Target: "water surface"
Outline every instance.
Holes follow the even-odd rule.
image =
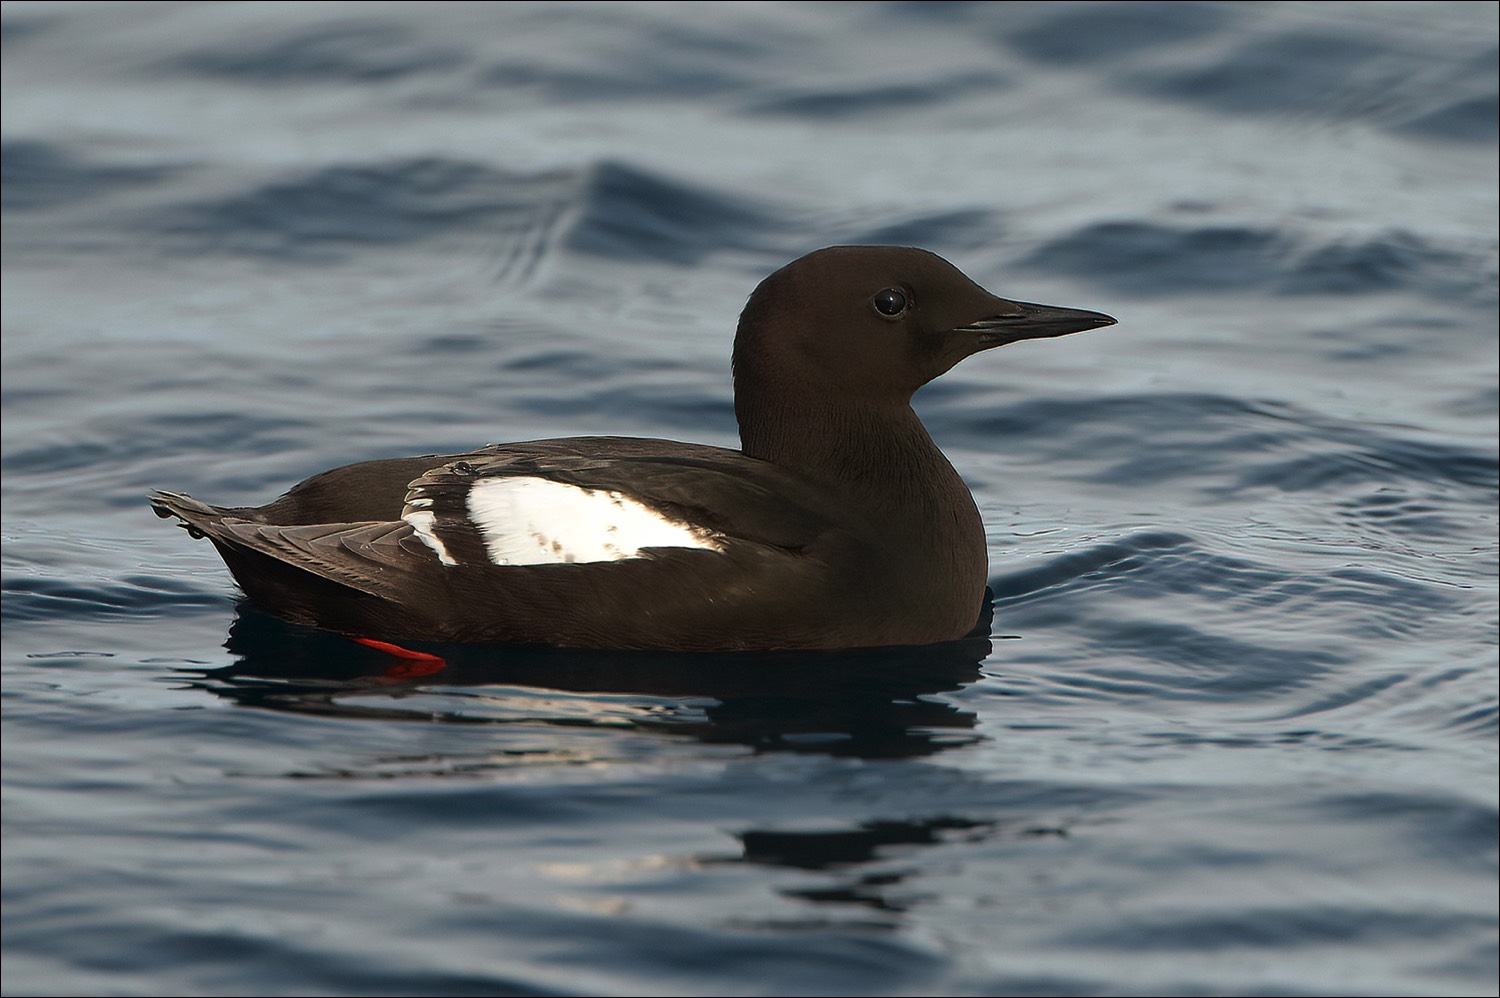
[[[1496,987],[1496,17],[1488,3],[1010,4],[5,5],[3,26],[4,964],[6,994],[1019,994],[1493,994]],[[803,251],[839,241],[927,245],[1000,294],[1111,312],[1118,327],[981,355],[917,397],[923,419],[972,487],[988,526],[995,609],[990,636],[933,648],[812,656],[647,656],[475,648],[435,675],[400,674],[384,656],[244,610],[213,551],[150,515],[144,493],[163,486],[224,503],[261,503],[306,475],[353,459],[462,450],[488,441],[605,432],[734,444],[728,360],[734,317],[758,279]]]

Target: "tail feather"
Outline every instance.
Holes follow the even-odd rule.
[[[195,499],[187,495],[157,489],[150,494],[150,501],[154,512],[161,518],[178,518],[180,525],[192,536],[199,539],[208,536],[208,529],[223,519],[226,511]]]
[[[174,518],[194,538],[209,538],[246,595],[263,608],[294,622],[354,632],[369,629],[371,621],[383,620],[402,593],[382,573],[405,560],[395,557],[403,539],[420,546],[409,538],[410,529],[405,522],[308,525],[289,527],[267,524],[255,516],[254,510],[213,506],[183,494],[157,490],[148,496],[154,512],[165,520]]]
[[[149,495],[154,512],[163,519],[176,518],[194,539],[209,538],[228,560],[231,552],[252,553],[263,556],[287,569],[306,572],[376,595],[388,595],[380,577],[388,568],[402,568],[410,555],[399,543],[410,535],[410,528],[403,521],[385,522],[312,524],[289,526],[267,524],[258,518],[244,516],[247,510],[212,506],[184,494],[158,490]],[[240,573],[241,562],[229,561],[230,569],[248,590],[252,583]]]

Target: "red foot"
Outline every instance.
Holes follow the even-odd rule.
[[[439,656],[404,648],[398,645],[371,638],[349,637],[353,642],[385,653],[403,661],[387,668],[383,674],[385,678],[400,679],[419,677],[433,674],[447,667],[446,661]]]

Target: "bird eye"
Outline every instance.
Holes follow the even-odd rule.
[[[887,288],[875,295],[872,301],[874,308],[882,315],[888,317],[896,317],[908,309],[909,303],[907,295],[901,290],[897,288]]]

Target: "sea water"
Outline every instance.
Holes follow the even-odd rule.
[[[5,4],[3,42],[4,988],[11,995],[1495,994],[1496,982],[1496,6],[1488,3],[948,4]],[[925,245],[1001,295],[1110,312],[1119,326],[979,355],[917,396],[923,419],[972,488],[987,524],[995,605],[990,635],[952,646],[823,656],[622,656],[476,648],[426,676],[332,636],[292,628],[245,609],[213,549],[150,515],[153,486],[225,504],[260,504],[309,474],[356,459],[463,450],[492,441],[606,432],[735,445],[728,353],[738,309],[764,274],[822,244]]]

